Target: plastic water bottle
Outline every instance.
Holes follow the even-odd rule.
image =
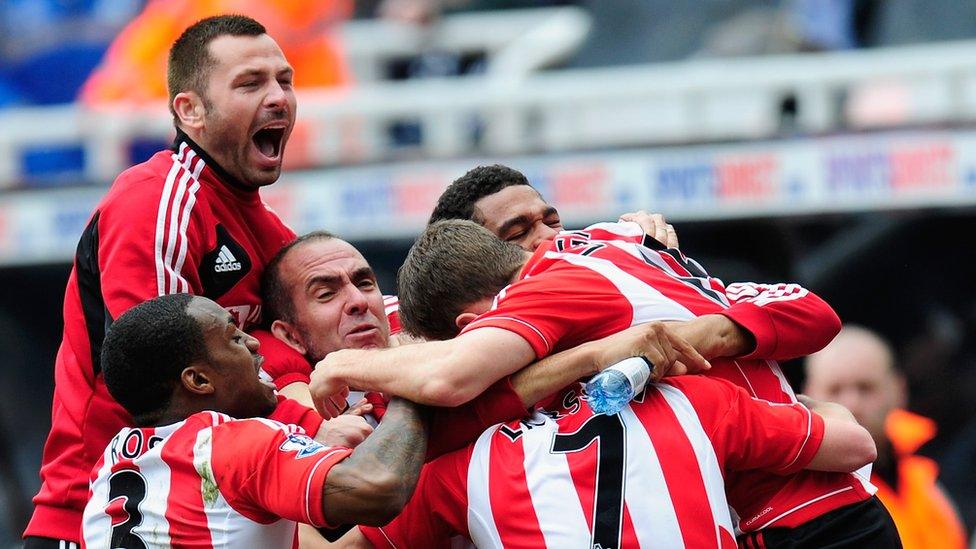
[[[585,387],[588,403],[593,412],[600,414],[611,415],[616,414],[633,399],[635,395],[642,391],[649,380],[652,366],[645,357],[632,357],[614,364],[591,378]]]

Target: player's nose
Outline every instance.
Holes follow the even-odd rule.
[[[254,337],[249,334],[245,334],[246,338],[245,342],[247,349],[253,353],[257,352],[260,346],[260,343],[258,339]]]
[[[345,306],[346,313],[352,315],[356,315],[364,313],[368,307],[368,302],[365,294],[360,288],[353,286],[348,293],[348,297]]]
[[[531,242],[531,251],[533,251],[544,242],[553,239],[558,233],[558,231],[543,223],[539,223],[534,229]]]

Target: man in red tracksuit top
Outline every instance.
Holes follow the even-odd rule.
[[[63,340],[56,359],[52,428],[45,446],[41,470],[42,488],[34,499],[35,511],[25,533],[25,547],[57,547],[60,540],[77,543],[92,467],[111,437],[132,420],[108,394],[101,375],[99,352],[107,327],[126,310],[150,298],[182,291],[209,297],[228,310],[242,329],[261,320],[260,277],[267,261],[295,235],[262,201],[257,189],[278,180],[284,148],[294,122],[296,102],[292,86],[292,71],[277,45],[258,22],[243,16],[221,16],[203,20],[186,30],[170,51],[170,105],[178,131],[174,149],[157,153],[151,159],[122,173],[96,208],[80,240],[65,296]],[[308,433],[316,433],[322,420],[313,410],[283,399],[271,418],[301,425]]]

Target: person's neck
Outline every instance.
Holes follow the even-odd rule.
[[[886,438],[881,440],[876,440],[877,452],[877,458],[874,464],[874,473],[896,490],[898,489],[898,458],[894,451],[890,441]]]
[[[531,252],[525,252],[525,257],[523,262],[515,272],[509,282],[514,283],[522,279],[525,270],[528,263],[532,256]]]
[[[186,143],[203,161],[213,172],[221,182],[231,189],[237,192],[254,193],[257,189],[244,184],[241,180],[231,174],[219,164],[213,156],[209,154],[203,145],[198,142],[200,135],[192,136],[181,128],[176,128],[176,136],[172,149],[178,151],[181,143]]]
[[[195,414],[204,411],[216,409],[213,403],[208,399],[201,400],[197,398],[186,399],[175,395],[167,408],[158,415],[152,423],[155,426],[168,425],[182,421]]]

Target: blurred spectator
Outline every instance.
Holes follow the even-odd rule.
[[[111,45],[102,63],[91,76],[82,89],[81,99],[88,104],[95,104],[125,101],[141,102],[163,100],[166,96],[166,63],[169,48],[182,31],[195,22],[208,16],[225,13],[242,13],[260,21],[277,40],[286,57],[294,68],[296,87],[318,87],[335,86],[348,82],[349,74],[339,45],[331,30],[335,24],[350,18],[353,7],[353,0],[323,0],[315,2],[295,0],[150,0],[143,11],[127,26]]]
[[[112,38],[141,7],[142,0],[6,0],[0,3],[0,106],[15,104],[43,104],[66,103],[74,100],[80,87],[104,53]]]
[[[906,380],[895,369],[895,360],[891,347],[876,334],[862,327],[847,325],[826,349],[807,358],[805,393],[814,398],[837,402],[849,408],[861,424],[869,430],[878,448],[878,457],[870,479],[878,488],[878,496],[889,510],[897,526],[905,549],[928,548],[963,549],[965,545],[965,530],[952,504],[937,481],[938,467],[934,461],[915,454],[919,448],[934,437],[937,425],[931,420],[904,410],[907,400]]]
[[[855,0],[793,0],[791,7],[791,15],[805,48],[816,50],[826,50],[849,49],[856,46],[857,40],[854,33],[853,15]]]

